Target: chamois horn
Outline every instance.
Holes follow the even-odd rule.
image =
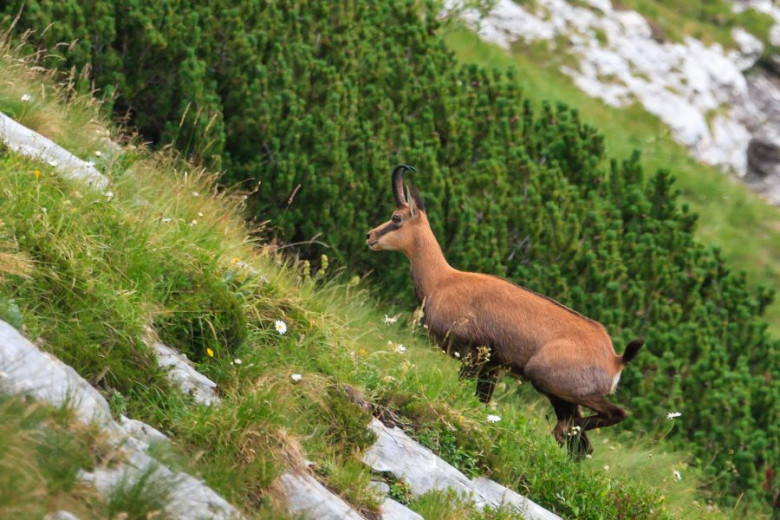
[[[403,192],[403,174],[405,170],[416,172],[415,168],[408,165],[402,164],[394,167],[392,174],[392,188],[396,203],[399,208],[407,204],[407,200]]]

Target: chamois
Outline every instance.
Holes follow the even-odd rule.
[[[389,221],[368,232],[367,245],[372,251],[401,250],[410,260],[416,296],[420,302],[428,331],[440,347],[463,362],[460,376],[477,378],[476,395],[482,402],[489,403],[501,370],[508,370],[511,375],[528,381],[550,400],[558,420],[552,435],[578,457],[593,451],[585,431],[616,424],[627,418],[627,412],[608,401],[604,396],[615,392],[623,367],[636,356],[644,339],[631,340],[622,356],[616,355],[610,337],[603,326],[551,299],[494,276],[457,270],[449,265],[430,227],[423,202],[417,190],[403,192],[404,170],[417,171],[406,165],[399,165],[392,171],[392,189],[397,208]],[[582,417],[580,405],[593,410],[595,415]]]

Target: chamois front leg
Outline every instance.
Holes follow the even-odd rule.
[[[490,367],[481,371],[477,378],[476,390],[475,395],[482,403],[488,404],[491,399],[497,383],[499,372],[498,368]]]
[[[497,381],[499,375],[499,371],[498,367],[489,366],[484,364],[472,364],[464,363],[461,367],[459,373],[459,378],[477,379],[475,396],[482,402],[486,404],[491,400]]]

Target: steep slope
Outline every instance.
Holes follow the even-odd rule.
[[[100,193],[59,177],[51,164],[26,158],[5,148],[0,151],[0,241],[4,282],[0,288],[0,316],[76,369],[107,398],[113,414],[142,419],[169,436],[172,446],[159,456],[200,477],[249,517],[264,518],[286,516],[271,483],[291,466],[309,464],[317,478],[367,516],[376,514],[380,498],[371,481],[377,478],[362,462],[363,453],[375,440],[367,428],[372,416],[343,392],[345,383],[362,392],[367,401],[397,415],[404,428],[471,477],[485,473],[564,516],[583,518],[619,517],[660,518],[697,515],[689,497],[696,485],[695,472],[655,447],[649,453],[620,447],[620,458],[631,452],[645,461],[618,475],[603,467],[617,462],[574,464],[552,441],[542,412],[521,404],[509,388],[500,389],[496,423],[487,420],[488,412],[472,397],[470,386],[457,381],[457,363],[428,348],[426,342],[375,308],[358,278],[345,283],[329,281],[325,273],[288,263],[271,248],[254,242],[238,213],[244,203],[241,195],[217,191],[208,175],[189,164],[131,147],[112,151],[98,138],[105,135],[97,114],[78,96],[65,108],[57,103],[61,93],[30,71],[12,80],[26,91],[47,94],[27,105],[27,115],[43,124],[59,119],[61,125],[45,128],[50,138],[71,140],[79,156],[93,158],[96,167],[111,178],[111,188]],[[219,387],[221,406],[199,406],[170,383],[150,344],[159,337],[183,350]],[[509,511],[481,511],[453,496],[437,491],[414,497],[403,482],[386,477],[392,494],[429,518],[509,518]],[[50,488],[45,478],[38,495],[79,503],[84,518],[101,517],[104,510],[89,503],[91,493]],[[0,507],[18,507],[12,488],[2,488]],[[662,494],[683,493],[683,500],[665,506]],[[610,437],[598,437],[603,452],[617,445]],[[17,451],[3,453],[3,467],[12,467]],[[685,481],[674,480],[672,471],[683,471]],[[65,443],[56,456],[66,458]]]

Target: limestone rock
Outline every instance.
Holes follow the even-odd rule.
[[[242,517],[237,510],[202,482],[187,474],[172,471],[142,451],[129,451],[123,464],[110,468],[98,468],[89,473],[81,472],[80,479],[92,483],[101,495],[107,496],[116,488],[135,484],[142,478],[146,478],[149,486],[167,493],[164,509],[170,517],[183,520],[218,519],[228,520]]]
[[[113,422],[108,404],[101,394],[71,368],[50,354],[42,352],[9,324],[0,320],[0,390],[12,394],[25,394],[57,406],[69,404],[82,422],[89,422],[93,420],[104,424]]]
[[[44,517],[44,520],[78,520],[80,519],[68,511],[60,510],[55,512],[48,514]]]
[[[741,71],[749,69],[756,63],[763,53],[764,49],[763,43],[756,37],[740,27],[734,27],[731,32],[732,38],[740,50],[734,51],[728,55]]]
[[[375,419],[370,424],[370,428],[377,436],[377,441],[364,454],[363,462],[377,472],[389,472],[406,482],[414,495],[418,496],[433,490],[443,490],[452,489],[462,496],[468,497],[471,491],[469,479],[461,472],[435,455],[432,451],[411,439],[399,428],[388,428]]]
[[[749,172],[746,179],[749,184],[762,193],[775,205],[780,205],[780,132],[776,129],[767,127],[753,136],[748,147],[748,156]]]
[[[375,419],[370,424],[370,428],[377,436],[377,441],[364,454],[363,462],[378,472],[388,472],[405,481],[414,495],[418,496],[433,490],[453,490],[465,499],[471,499],[478,508],[488,507],[511,506],[524,515],[527,520],[561,520],[558,516],[548,511],[532,501],[497,483],[485,478],[478,478],[472,481],[455,468],[412,439],[399,428],[388,428]]]
[[[293,515],[312,520],[363,520],[363,517],[342,499],[329,491],[310,475],[304,474],[285,473],[277,479],[276,483],[285,499],[289,512]]]
[[[156,443],[167,442],[168,438],[162,432],[143,422],[134,419],[130,419],[124,416],[120,416],[118,421],[120,426],[127,434],[148,445]]]
[[[222,400],[215,394],[216,383],[201,374],[194,369],[184,355],[161,343],[156,342],[151,345],[156,352],[158,364],[162,367],[169,369],[168,375],[169,379],[186,393],[190,394],[197,402],[208,405],[219,404]]]
[[[101,174],[92,163],[82,160],[47,138],[25,127],[4,114],[0,113],[0,141],[4,142],[14,151],[28,157],[41,160],[55,167],[60,174],[67,178],[82,181],[101,190],[106,189],[109,183],[108,178]]]
[[[529,3],[498,0],[494,9],[481,21],[475,11],[465,11],[462,16],[477,32],[482,39],[508,49],[511,45],[543,40],[553,45],[562,40],[567,42],[566,52],[576,58],[577,65],[561,65],[561,71],[570,76],[580,89],[612,106],[621,107],[638,102],[669,126],[673,139],[687,147],[696,159],[744,177],[749,169],[747,151],[756,130],[768,125],[776,129],[780,128],[780,122],[766,117],[761,98],[773,98],[777,89],[771,81],[756,81],[752,68],[763,53],[763,43],[755,36],[740,28],[733,28],[732,37],[739,50],[725,51],[720,44],[707,45],[689,36],[680,43],[668,42],[638,12],[613,8],[611,0],[586,0],[577,4],[562,0],[538,0]],[[772,16],[776,22],[770,32],[770,41],[780,40],[780,7],[770,0],[745,0],[733,4],[736,11],[752,8]],[[446,4],[449,9],[461,4],[460,0],[449,0]],[[762,179],[764,185],[780,182],[772,177]],[[778,55],[771,58],[780,64]],[[748,77],[742,72],[751,69]]]
[[[425,520],[422,516],[403,505],[389,498],[386,498],[380,507],[380,515],[382,520]]]
[[[85,480],[93,482],[98,491],[106,495],[117,486],[131,484],[147,474],[154,486],[168,486],[169,498],[164,508],[171,518],[186,519],[210,518],[227,520],[242,517],[236,509],[198,479],[184,473],[172,471],[145,453],[149,441],[165,437],[160,432],[138,421],[124,421],[124,428],[114,421],[107,403],[101,395],[72,369],[51,355],[41,351],[9,324],[0,320],[0,390],[7,393],[28,395],[56,406],[69,405],[83,422],[94,421],[111,434],[111,441],[124,456],[124,463],[112,468],[98,468],[90,473],[82,472],[81,477]],[[137,434],[139,438],[129,435],[127,431]]]

